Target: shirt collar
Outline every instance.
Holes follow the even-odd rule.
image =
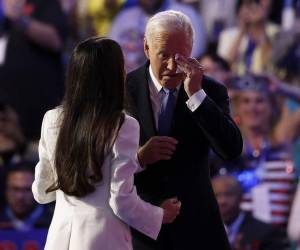
[[[151,65],[150,63],[149,68],[149,72],[152,84],[154,85],[155,89],[157,92],[158,93],[160,92],[163,87],[162,86],[159,82],[154,75]],[[178,93],[181,84],[180,84],[176,87],[177,91]]]
[[[149,71],[151,80],[155,88],[155,89],[157,92],[158,93],[161,91],[162,87],[161,85],[154,75],[151,65],[149,65]]]
[[[234,233],[238,232],[239,229],[245,217],[245,213],[244,212],[240,212],[237,218],[229,225],[227,225],[227,226],[232,233]]]

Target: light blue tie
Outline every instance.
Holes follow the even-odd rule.
[[[176,98],[175,95],[176,89],[172,89],[162,88],[162,93],[163,91],[164,96],[162,100],[159,116],[158,121],[158,134],[161,135],[165,136],[169,135],[170,130],[175,106],[176,102]]]

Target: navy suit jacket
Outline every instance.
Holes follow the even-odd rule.
[[[211,185],[208,164],[208,153],[211,148],[225,160],[230,160],[239,156],[242,150],[242,138],[239,130],[229,115],[229,100],[226,88],[212,79],[204,76],[202,86],[207,96],[202,103],[194,112],[190,111],[186,104],[188,97],[182,85],[179,91],[172,124],[170,135],[178,140],[177,148],[173,155],[171,160],[163,161],[147,166],[145,170],[135,175],[135,182],[139,196],[153,204],[159,205],[164,199],[176,196],[182,203],[180,214],[172,224],[163,225],[157,243],[136,232],[133,232],[135,250],[150,249],[175,249],[182,250],[187,249],[226,250],[230,249],[226,234],[219,213],[218,206]],[[129,102],[128,111],[140,122],[140,145],[144,145],[151,137],[157,135],[149,92],[149,62],[131,73],[127,76],[127,90]]]

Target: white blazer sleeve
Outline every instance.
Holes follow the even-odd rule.
[[[287,227],[288,234],[291,240],[299,242],[300,240],[300,182],[298,185],[297,192],[296,192],[292,207],[288,223],[288,229]]]
[[[45,114],[42,125],[41,132],[41,137],[39,143],[39,161],[35,168],[35,179],[32,185],[32,190],[34,198],[37,202],[42,204],[51,202],[56,199],[56,192],[52,192],[48,193],[45,192],[48,187],[53,184],[55,180],[53,170],[51,166],[50,159],[47,149],[46,141],[45,139],[48,125],[50,124],[48,120],[52,117],[48,117],[50,113],[49,112]]]
[[[161,227],[163,216],[163,209],[146,202],[141,199],[137,194],[136,188],[134,185],[134,174],[138,168],[137,152],[139,143],[139,126],[137,121],[131,117],[127,116],[120,130],[113,148],[113,155],[111,173],[111,187],[109,204],[116,215],[122,220],[130,226],[136,229],[146,235],[156,240]]]

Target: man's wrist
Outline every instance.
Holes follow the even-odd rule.
[[[192,112],[196,110],[202,103],[206,96],[205,90],[201,89],[199,91],[195,93],[190,97],[189,98],[186,102],[186,103],[188,107]]]
[[[137,158],[139,163],[141,167],[141,168],[145,169],[146,167],[145,163],[143,162],[140,156],[140,155],[139,151],[137,154]]]

